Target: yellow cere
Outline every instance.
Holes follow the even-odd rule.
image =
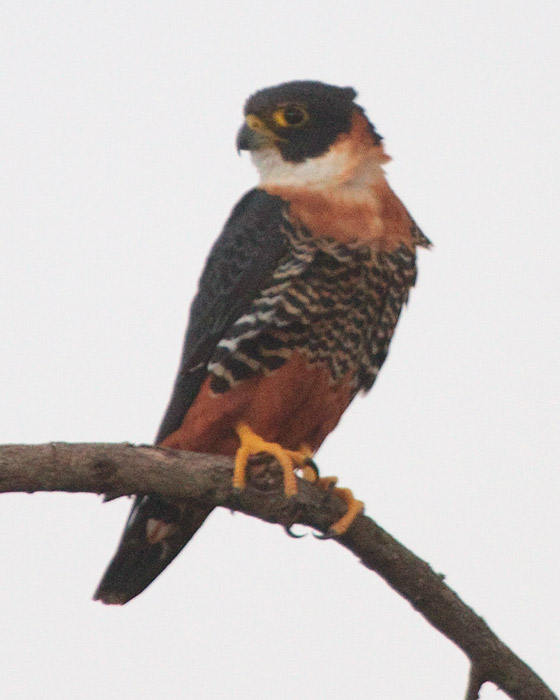
[[[260,118],[253,114],[246,115],[246,123],[249,128],[255,131],[266,131],[266,127],[264,123]]]
[[[287,141],[287,139],[281,137],[274,133],[274,132],[264,121],[254,114],[248,114],[245,118],[246,124],[251,130],[264,135],[273,142]]]

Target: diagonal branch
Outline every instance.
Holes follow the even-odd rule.
[[[297,496],[288,499],[284,494],[282,473],[276,465],[253,465],[247,489],[239,495],[231,486],[233,462],[229,457],[183,452],[150,446],[134,446],[127,444],[78,444],[52,443],[37,446],[14,445],[0,446],[0,492],[66,491],[71,492],[109,493],[114,496],[153,493],[176,499],[188,499],[243,512],[269,522],[290,525],[297,522],[323,532],[344,513],[345,507],[340,499],[305,481],[299,480]],[[464,651],[472,664],[466,700],[476,700],[480,688],[487,681],[493,682],[514,700],[559,700],[542,680],[497,637],[483,620],[457,596],[429,566],[393,538],[367,516],[359,516],[339,542],[357,556],[364,565],[377,573],[435,627]]]

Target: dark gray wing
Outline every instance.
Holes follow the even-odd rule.
[[[235,207],[211,250],[199,283],[199,289],[192,303],[179,370],[171,398],[156,438],[157,444],[180,426],[188,409],[196,397],[208,373],[207,364],[217,344],[229,327],[248,310],[253,299],[266,284],[280,260],[286,254],[288,245],[282,230],[283,209],[286,204],[283,199],[267,194],[264,190],[254,189],[246,194]]]
[[[227,330],[250,306],[253,299],[267,283],[287,249],[288,244],[282,232],[282,210],[286,202],[255,188],[246,194],[234,209],[221,234],[211,250],[192,306],[178,375],[170,402],[155,441],[160,442],[179,427],[187,411],[197,395],[208,372],[207,365],[217,344]],[[93,597],[108,604],[123,604],[143,591],[170,563],[198,530],[212,509],[198,504],[175,504],[155,495],[137,496],[118,547]],[[150,542],[146,535],[149,520],[158,520],[175,525],[166,541]]]

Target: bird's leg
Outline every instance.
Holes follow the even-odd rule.
[[[310,482],[318,484],[321,488],[333,492],[347,504],[347,512],[329,528],[327,537],[340,536],[346,532],[354,520],[364,509],[364,503],[356,499],[350,489],[336,487],[337,477],[319,477],[318,469],[312,458],[313,452],[309,447],[303,446],[297,451],[289,450],[276,443],[266,441],[258,435],[245,423],[240,423],[235,427],[241,443],[236,453],[235,458],[233,480],[233,487],[240,490],[244,489],[246,485],[246,473],[248,461],[251,456],[263,453],[272,455],[281,466],[284,476],[284,492],[288,497],[297,494],[297,481],[294,473],[294,469],[301,469],[303,478]]]
[[[310,459],[312,452],[307,448],[303,448],[298,451],[289,450],[276,443],[265,441],[259,436],[245,423],[240,423],[235,427],[241,443],[236,453],[233,478],[233,487],[240,490],[244,489],[246,485],[246,470],[250,456],[262,453],[270,454],[277,460],[283,470],[284,478],[284,490],[287,497],[297,494],[297,481],[293,470],[299,468],[306,469],[306,462]]]
[[[310,448],[304,445],[300,451],[307,455],[303,462],[301,469],[302,473],[302,478],[309,482],[314,483],[318,481],[319,477],[319,470],[316,463],[312,458],[313,453]]]
[[[305,480],[315,483],[322,488],[330,492],[333,492],[345,502],[348,508],[346,513],[340,519],[330,526],[327,538],[339,536],[346,532],[356,517],[364,511],[364,503],[356,499],[350,489],[337,487],[338,478],[333,476],[329,477],[320,477],[318,468],[316,464],[311,458],[311,450],[302,468],[302,475]]]
[[[330,526],[329,530],[325,538],[340,536],[344,534],[358,515],[362,513],[365,507],[363,502],[356,499],[350,489],[346,488],[335,487],[338,481],[337,477],[317,477],[315,481],[320,487],[333,493],[343,500],[347,506],[347,512],[340,519]]]

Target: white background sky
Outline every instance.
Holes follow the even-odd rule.
[[[206,254],[235,201],[257,181],[248,157],[238,158],[233,145],[244,99],[255,89],[287,80],[311,78],[354,87],[395,160],[388,168],[390,182],[436,247],[420,253],[420,279],[401,321],[388,360],[370,396],[357,400],[317,456],[323,474],[337,473],[367,503],[367,512],[432,566],[557,692],[560,688],[559,405],[558,339],[559,183],[558,3],[554,0],[515,1],[245,2],[42,2],[3,0],[0,11],[1,295],[0,442],[38,443],[54,440],[151,442],[171,391],[190,302]],[[95,495],[2,495],[0,513],[0,697],[19,700],[304,698],[461,699],[469,670],[463,654],[431,627],[384,583],[335,543],[288,539],[280,528],[218,510],[180,557],[149,590],[124,608],[108,608],[89,600],[117,542],[130,504],[124,499],[105,505]],[[487,685],[482,700],[504,697]]]

